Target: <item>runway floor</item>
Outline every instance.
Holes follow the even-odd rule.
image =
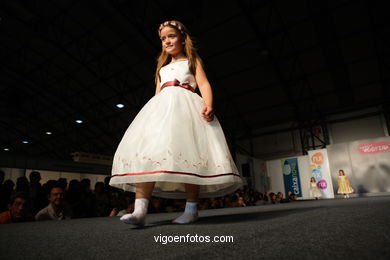
[[[120,222],[118,217],[79,219],[64,221],[53,221],[0,225],[0,259],[162,259],[207,259],[211,258],[222,259],[368,259],[390,259],[390,196],[312,201],[301,201],[284,204],[200,211],[200,221],[190,225],[172,225],[171,220],[180,213],[149,214],[145,228],[138,229]],[[212,240],[217,236],[233,236],[233,242],[199,242],[208,237]],[[163,243],[168,239],[174,239],[175,235],[180,242]]]

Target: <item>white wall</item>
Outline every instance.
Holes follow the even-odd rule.
[[[384,118],[380,111],[380,108],[375,107],[373,108],[347,113],[334,115],[327,118],[328,133],[330,137],[331,144],[334,144],[366,139],[388,136],[388,131],[386,127],[386,123]],[[294,157],[302,155],[302,151],[299,130],[295,130],[293,131],[271,134],[255,137],[251,140],[247,139],[238,141],[237,145],[243,148],[249,153],[253,152],[253,156],[254,157],[264,160],[270,160],[287,157]],[[280,125],[267,129],[259,129],[252,134],[270,131],[271,132],[277,129],[281,129],[291,127],[291,125]],[[362,116],[362,118],[352,120],[348,120],[348,118],[357,118]],[[252,142],[253,151],[251,151],[250,141]],[[366,116],[369,114],[374,114],[376,113],[379,115]],[[320,144],[317,140],[315,144]]]
[[[357,140],[374,138],[378,137],[382,137],[386,135],[382,116],[379,115],[375,116],[337,123],[330,124],[328,125],[330,134],[332,137],[333,144],[355,141]]]

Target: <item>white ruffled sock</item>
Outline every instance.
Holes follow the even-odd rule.
[[[194,222],[198,219],[198,215],[197,204],[196,202],[186,202],[185,210],[183,214],[174,220],[173,219],[173,223],[180,224],[188,224]]]
[[[120,219],[123,223],[136,225],[141,226],[145,225],[145,220],[148,208],[149,200],[145,198],[140,198],[135,200],[134,210],[133,213],[123,215]]]

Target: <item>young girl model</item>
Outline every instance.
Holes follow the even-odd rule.
[[[354,192],[352,191],[354,191],[350,184],[350,183],[343,170],[339,170],[338,185],[338,189],[337,193],[340,194],[344,194],[344,198],[349,198],[349,194]]]
[[[149,201],[152,196],[168,198],[187,198],[184,214],[172,221],[181,224],[194,222],[198,219],[197,204],[198,198],[219,197],[233,192],[241,186],[242,181],[236,166],[229,151],[223,131],[213,111],[213,99],[212,90],[202,66],[202,62],[195,49],[186,27],[178,21],[168,21],[161,24],[158,31],[162,46],[162,50],[158,60],[155,78],[156,86],[156,94],[145,105],[133,120],[123,137],[116,151],[114,158],[110,185],[129,191],[136,191],[136,197],[134,213],[124,215],[121,219],[124,223],[142,226],[145,220]],[[193,92],[198,86],[202,97]]]
[[[312,198],[319,199],[322,195],[317,185],[317,182],[316,182],[314,177],[311,177],[310,182],[310,198]]]

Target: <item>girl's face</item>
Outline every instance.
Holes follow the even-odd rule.
[[[160,33],[160,37],[162,45],[163,50],[165,50],[169,55],[174,56],[183,52],[183,46],[181,36],[179,32],[174,28],[168,26],[164,26]]]
[[[311,177],[311,182],[315,182],[315,181],[314,177]]]
[[[343,171],[344,170],[340,170],[339,172],[339,176],[344,176],[345,175]]]

